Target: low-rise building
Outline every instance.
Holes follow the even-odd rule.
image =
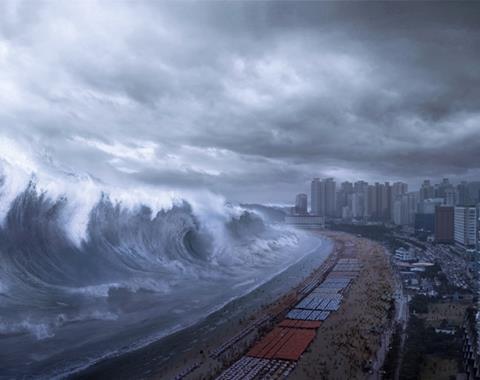
[[[396,250],[394,256],[395,260],[401,261],[404,262],[408,262],[415,261],[416,259],[415,253],[413,249],[408,250],[402,247]]]
[[[285,218],[285,223],[291,225],[302,228],[309,228],[313,229],[318,228],[323,228],[325,224],[325,218],[321,216],[309,215],[287,215]]]

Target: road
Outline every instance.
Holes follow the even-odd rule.
[[[397,311],[396,316],[396,320],[401,326],[401,335],[400,346],[398,350],[398,356],[395,362],[396,362],[395,374],[394,379],[398,380],[400,376],[400,370],[403,357],[403,350],[406,338],[406,329],[408,322],[409,314],[408,303],[408,299],[404,292],[400,277],[396,271],[396,309]]]
[[[392,269],[394,270],[395,290],[394,294],[395,304],[395,317],[390,327],[382,334],[381,341],[381,345],[372,364],[372,372],[368,378],[370,380],[380,380],[383,376],[382,369],[394,331],[396,324],[400,324],[402,328],[401,346],[399,352],[399,358],[397,358],[397,363],[398,363],[395,374],[395,379],[399,379],[399,370],[401,361],[401,357],[400,357],[405,339],[405,333],[409,315],[408,306],[408,297],[403,293],[402,281],[392,262]],[[384,253],[390,258],[392,257],[386,248]]]

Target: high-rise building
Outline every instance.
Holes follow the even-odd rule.
[[[415,215],[419,198],[418,192],[409,192],[409,193],[402,195],[402,220],[404,220],[406,225],[414,225]]]
[[[348,220],[352,218],[351,208],[348,206],[344,206],[342,209],[341,218],[345,220]]]
[[[468,182],[467,185],[467,202],[464,204],[471,206],[476,204],[480,202],[480,182]]]
[[[311,214],[319,216],[325,216],[325,183],[318,178],[314,178],[311,183]]]
[[[394,224],[399,225],[403,225],[408,223],[404,223],[404,219],[402,219],[402,198],[400,195],[399,197],[393,201],[392,214],[392,220]]]
[[[437,206],[435,210],[435,223],[434,228],[435,232],[434,234],[436,243],[454,243],[454,207],[446,206]]]
[[[352,217],[358,219],[362,219],[368,217],[368,188],[369,186],[367,182],[363,181],[356,181],[353,186],[353,192],[351,200]]]
[[[336,194],[336,204],[337,216],[341,216],[345,213],[342,211],[344,207],[349,207],[351,210],[351,195],[353,192],[353,184],[350,182],[346,181],[346,182],[341,183],[339,191]]]
[[[353,193],[354,189],[353,184],[350,182],[348,181],[344,181],[346,182],[342,182],[339,188],[347,194],[349,194]]]
[[[413,226],[415,219],[415,215],[417,208],[418,197],[418,193],[414,192],[398,195],[393,202],[392,215],[392,220],[394,224],[399,225],[409,225]]]
[[[375,196],[376,204],[376,208],[375,206],[376,211],[373,217],[373,219],[377,220],[377,221],[382,219],[383,205],[383,193],[384,191],[383,184],[376,182],[374,185]]]
[[[431,198],[427,199],[421,200],[418,203],[417,212],[423,214],[433,214],[435,213],[435,209],[436,207],[444,204],[444,202],[443,198]]]
[[[462,206],[457,206],[454,210],[454,239],[456,243],[466,248],[475,247],[477,240],[477,211],[476,207]]]
[[[364,181],[358,181],[354,183],[354,189],[353,189],[355,193],[361,193],[366,194],[366,193],[368,189],[368,183]]]
[[[365,201],[365,216],[370,219],[377,219],[377,194],[376,187],[373,185],[368,185],[367,194],[366,192]]]
[[[449,206],[453,206],[457,205],[457,192],[455,188],[453,187],[448,187],[450,188],[446,188],[444,193],[445,205]]]
[[[306,215],[308,212],[308,198],[307,194],[301,193],[296,196],[295,202],[294,213],[298,215]]]
[[[365,193],[363,192],[356,192],[352,194],[351,199],[351,205],[352,217],[358,219],[365,217]]]
[[[402,196],[408,192],[408,184],[401,182],[395,182],[391,188],[391,219],[394,224],[400,225],[405,224],[409,223],[400,223],[401,217],[401,212]]]
[[[386,222],[391,220],[392,208],[392,204],[391,187],[389,183],[390,182],[385,182],[383,186],[382,185],[381,202],[381,211],[380,218],[382,221],[386,221]]]
[[[399,196],[404,194],[408,192],[408,184],[407,184],[403,182],[397,182],[393,183],[391,192],[392,194],[392,198],[395,199]]]
[[[391,194],[391,188],[389,182],[385,182],[384,184],[376,182],[373,186],[369,186],[367,203],[368,215],[371,220],[382,221],[389,221],[391,218],[392,203]]]
[[[461,183],[457,185],[456,189],[457,197],[456,201],[457,201],[456,205],[463,206],[467,205],[468,203],[468,195],[467,182],[463,181]]]
[[[435,214],[435,207],[442,205],[444,201],[443,198],[427,198],[419,201],[417,207],[417,211],[415,215],[415,230],[419,232],[431,234],[435,233],[434,232]]]
[[[430,180],[424,180],[421,186],[420,191],[420,201],[422,201],[426,199],[434,198],[435,193],[434,189],[435,190],[433,186],[431,185]]]
[[[332,179],[334,178],[328,178],[324,180],[325,186],[325,215],[328,217],[335,217],[336,215],[336,182]]]
[[[316,178],[312,180],[311,187],[311,210],[312,214],[321,216],[336,217],[336,184],[333,178],[329,178],[322,180]]]
[[[453,187],[450,183],[448,178],[443,178],[442,182],[439,184],[435,185],[435,192],[434,196],[437,198],[445,198],[447,189],[453,188]]]

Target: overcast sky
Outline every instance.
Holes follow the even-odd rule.
[[[403,180],[413,184],[426,177],[480,178],[480,7],[474,3],[434,3],[216,2],[24,1],[1,1],[0,6],[0,137],[36,154],[35,159],[79,173],[86,173],[109,184],[180,188],[207,188],[235,201],[286,202],[298,192],[307,190],[311,177],[333,176],[338,179]]]

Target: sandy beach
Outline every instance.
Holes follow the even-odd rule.
[[[346,293],[340,309],[332,314],[320,327],[313,342],[298,362],[289,378],[296,379],[359,379],[368,378],[368,372],[363,369],[373,360],[381,342],[381,334],[388,324],[387,314],[392,296],[393,283],[388,260],[384,253],[384,248],[374,242],[344,233],[321,231],[322,235],[331,240],[334,245],[327,259],[316,268],[304,268],[310,274],[294,281],[295,285],[271,301],[253,309],[249,308],[226,322],[219,315],[217,321],[208,320],[174,334],[143,349],[102,362],[74,377],[82,379],[96,377],[172,379],[180,375],[189,380],[214,378],[243,355],[257,341],[281,321],[289,310],[302,296],[300,290],[310,283],[322,280],[340,258],[356,258],[361,262],[362,270]],[[244,299],[234,301],[227,307],[242,308],[249,302],[260,296],[262,289],[258,289]],[[241,336],[218,357],[211,357],[214,351]],[[184,346],[188,341],[188,349],[179,354],[169,355],[168,351]],[[292,269],[292,277],[297,274]]]
[[[295,302],[295,311],[279,314],[274,329],[257,341],[249,351],[231,367],[222,373],[221,379],[240,378],[258,379],[269,378],[312,379],[340,380],[347,379],[374,379],[382,365],[386,336],[392,325],[393,307],[392,299],[394,283],[388,258],[383,247],[377,243],[348,234],[335,232],[322,232],[334,241],[337,248],[330,258],[332,264],[326,268],[325,279],[319,278],[319,283],[306,292],[300,303]],[[342,297],[341,307],[332,312],[315,327],[300,327],[299,323],[310,315],[306,306],[317,299],[312,297],[322,297],[314,294],[331,289],[333,280],[353,275],[354,279],[341,291]],[[316,329],[312,337],[298,350],[298,341],[290,337],[306,335],[305,329]],[[354,263],[357,269],[347,269],[346,263]],[[343,273],[340,268],[345,268]]]
[[[341,233],[328,233],[331,238],[344,241],[352,241],[356,248],[356,256],[362,263],[362,269],[358,277],[346,294],[340,309],[329,317],[321,326],[313,343],[302,357],[289,378],[298,380],[317,379],[341,380],[346,379],[364,379],[369,377],[368,373],[364,371],[370,360],[374,359],[376,352],[380,346],[382,333],[389,324],[387,317],[394,286],[388,260],[384,253],[384,248],[378,244],[368,240]]]
[[[241,356],[257,338],[273,327],[278,318],[272,316],[280,316],[297,300],[300,289],[313,278],[317,278],[323,270],[331,266],[336,253],[340,251],[339,247],[327,238],[317,253],[313,252],[265,284],[245,296],[231,302],[199,323],[175,333],[138,350],[104,360],[72,376],[73,379],[110,378],[122,379],[141,378],[171,379],[199,363],[202,364],[191,374],[183,378],[188,379],[210,378]],[[212,353],[233,337],[261,321],[262,322],[217,358],[210,357]]]

